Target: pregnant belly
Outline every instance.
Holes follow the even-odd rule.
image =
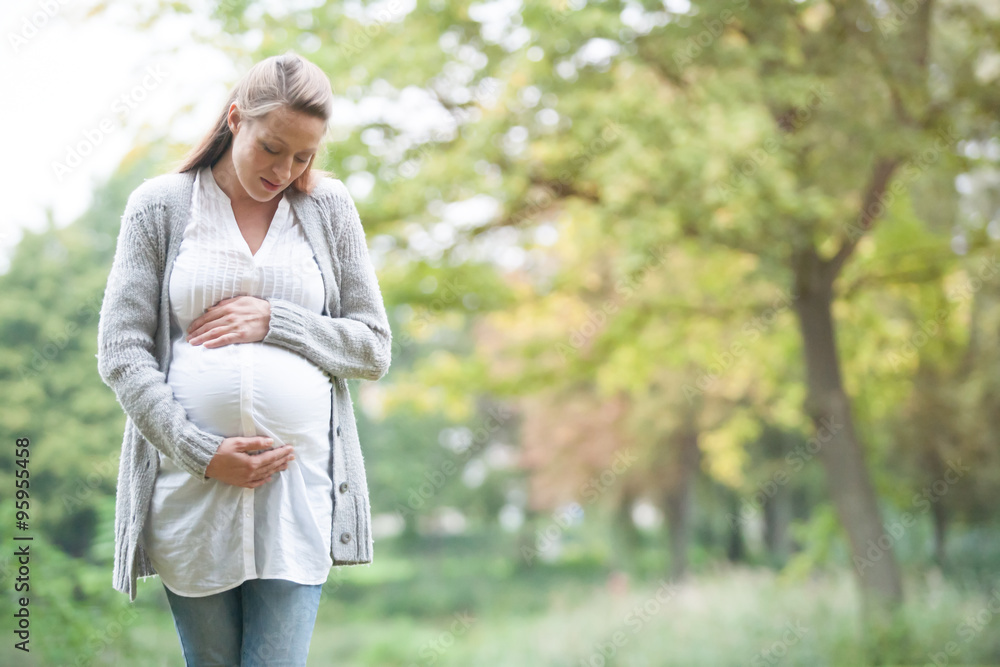
[[[193,346],[182,340],[175,342],[167,379],[177,400],[186,410],[189,418],[202,429],[225,437],[262,435],[274,438],[276,447],[289,441],[298,444],[306,441],[325,442],[330,423],[332,385],[328,377],[317,367],[300,355],[275,345],[260,343],[231,344],[217,348]]]

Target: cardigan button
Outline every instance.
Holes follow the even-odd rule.
[[[339,486],[339,491],[342,493],[346,493],[348,489],[348,484],[345,480],[345,482],[342,482]]]
[[[345,544],[349,542],[351,538],[350,533],[345,532],[341,534],[340,538],[341,542]]]
[[[341,435],[341,428],[339,424],[338,424],[336,428],[336,435],[339,436]]]

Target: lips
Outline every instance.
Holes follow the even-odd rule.
[[[281,189],[282,186],[276,185],[265,179],[261,177],[261,181],[268,190],[275,191]]]

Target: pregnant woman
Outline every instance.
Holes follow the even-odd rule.
[[[234,88],[214,128],[175,172],[147,180],[129,196],[101,312],[97,358],[101,377],[113,389],[127,415],[117,492],[114,588],[135,599],[136,577],[161,576],[187,665],[305,665],[322,588],[333,565],[370,564],[372,557],[368,488],[346,378],[382,378],[390,363],[391,333],[356,207],[342,183],[311,167],[332,115],[332,89],[320,68],[291,52],[258,62]]]

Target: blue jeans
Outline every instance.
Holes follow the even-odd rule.
[[[164,586],[173,616],[187,667],[303,667],[306,662],[323,585],[305,585],[283,579],[258,579],[245,580],[240,586],[212,595],[201,597],[180,596]]]

